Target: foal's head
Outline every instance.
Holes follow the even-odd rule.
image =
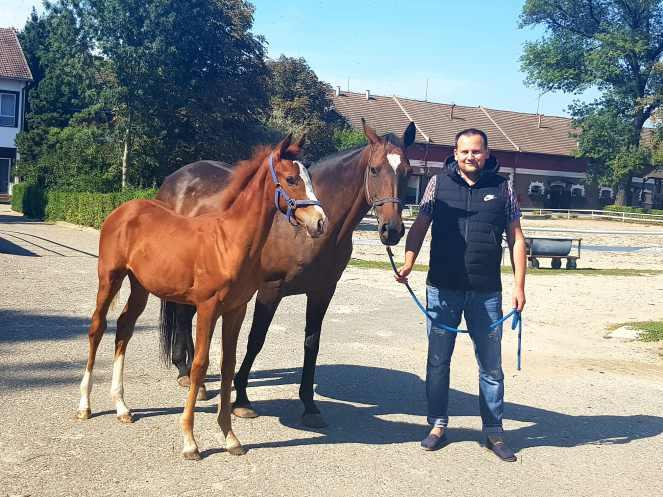
[[[394,245],[398,243],[404,234],[405,228],[401,218],[402,206],[400,199],[404,196],[407,185],[407,176],[410,171],[410,165],[405,153],[405,149],[414,142],[416,129],[414,123],[410,123],[406,129],[401,140],[389,135],[380,138],[374,130],[362,120],[364,133],[368,141],[368,160],[365,185],[367,202],[375,208],[378,221],[378,228],[381,241],[386,245]]]
[[[293,224],[305,225],[308,235],[316,239],[324,233],[327,223],[327,218],[316,197],[311,180],[306,167],[302,162],[296,160],[300,154],[304,140],[304,135],[296,142],[292,142],[292,137],[290,133],[286,138],[276,145],[265,161],[271,160],[278,184],[277,189],[281,189],[286,195],[278,195],[278,206],[282,213],[288,216],[288,220]]]

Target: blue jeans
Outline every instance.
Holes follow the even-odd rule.
[[[440,325],[457,328],[464,313],[470,336],[474,344],[475,354],[479,368],[479,404],[484,434],[494,434],[503,432],[502,422],[504,402],[504,377],[501,365],[501,349],[502,325],[489,330],[489,325],[502,318],[502,292],[482,293],[470,291],[456,291],[427,286],[427,308],[434,321],[427,320],[428,348],[426,383],[426,390],[428,405],[428,424],[439,427],[448,427],[448,408],[450,365],[457,334],[443,330]]]

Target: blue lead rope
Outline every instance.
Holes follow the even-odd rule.
[[[511,329],[514,330],[518,329],[517,348],[517,370],[521,371],[522,339],[522,317],[520,312],[514,308],[507,314],[500,319],[490,324],[488,329],[494,329],[512,317]],[[416,304],[424,315],[433,323],[433,318],[422,304],[410,286],[408,282],[405,282],[405,286]],[[468,331],[455,328],[440,324],[435,324],[446,331],[453,333],[468,333]],[[393,253],[390,247],[386,248],[392,268],[395,274],[399,274],[393,258]]]

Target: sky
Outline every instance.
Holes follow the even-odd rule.
[[[524,84],[525,76],[520,70],[520,59],[524,42],[540,39],[545,32],[539,28],[518,29],[518,19],[524,0],[469,0],[462,2],[451,0],[254,0],[255,12],[254,33],[265,37],[270,58],[284,54],[291,57],[303,57],[321,79],[344,90],[363,92],[367,90],[379,95],[395,95],[408,98],[533,113],[539,112],[549,115],[569,116],[567,108],[576,98],[587,102],[599,95],[592,90],[580,96],[550,92],[539,97],[539,91]],[[41,7],[41,0],[0,0],[0,26],[22,28],[33,6]]]

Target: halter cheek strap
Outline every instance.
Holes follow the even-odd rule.
[[[287,192],[281,186],[276,175],[273,163],[273,155],[270,154],[269,159],[269,168],[273,182],[275,185],[275,205],[277,210],[283,214],[291,225],[298,226],[299,224],[294,216],[296,209],[301,207],[316,206],[321,206],[321,203],[317,200],[297,200],[290,198]],[[280,197],[283,197],[286,202],[287,210],[284,214],[280,207]]]

